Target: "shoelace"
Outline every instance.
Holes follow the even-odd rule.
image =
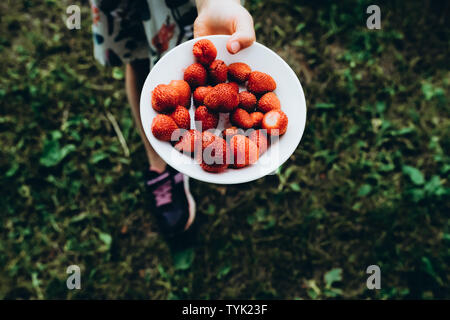
[[[147,181],[147,185],[150,186],[166,178],[167,176],[168,178],[169,173],[167,172],[164,173],[155,178],[151,180],[149,180]]]
[[[152,192],[155,196],[156,202],[156,206],[159,207],[168,203],[172,202],[172,195],[171,191],[172,187],[170,181],[166,181],[166,182],[162,184]]]

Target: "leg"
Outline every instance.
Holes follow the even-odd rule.
[[[126,65],[126,78],[125,82],[127,96],[132,110],[133,117],[145,147],[146,152],[150,165],[150,171],[147,172],[148,178],[147,185],[154,199],[154,205],[153,210],[161,221],[161,225],[166,234],[176,233],[187,230],[193,222],[195,215],[195,202],[190,192],[187,178],[180,173],[170,168],[166,172],[166,164],[153,149],[146,137],[141,123],[139,106],[140,104],[140,96],[145,79],[149,71],[149,59],[144,60],[137,60]]]
[[[151,170],[162,172],[166,169],[166,164],[153,149],[146,137],[141,123],[139,107],[140,103],[140,96],[145,79],[149,71],[149,59],[137,60],[126,65],[126,75],[125,84],[128,100],[132,110],[134,121],[139,130],[140,135],[144,145]]]
[[[144,82],[150,68],[149,51],[150,40],[154,36],[146,37],[144,30],[151,30],[150,24],[146,27],[141,19],[136,19],[137,15],[144,18],[147,1],[132,1],[118,0],[114,1],[113,10],[122,10],[125,15],[121,17],[121,21],[116,21],[115,16],[111,15],[111,6],[105,13],[97,4],[98,0],[90,0],[94,19],[93,29],[95,33],[94,42],[94,54],[102,65],[120,65],[126,63],[126,73],[125,85],[127,97],[131,108],[135,124],[138,129],[145,148],[150,167],[144,171],[146,193],[144,198],[149,211],[158,218],[161,231],[168,235],[176,235],[188,229],[195,217],[195,202],[189,190],[188,177],[168,166],[158,155],[151,146],[145,135],[140,118],[140,97]],[[131,40],[136,43],[136,47],[131,53],[126,44]],[[121,34],[129,34],[130,38],[118,37]],[[135,32],[139,28],[145,28],[140,32]]]

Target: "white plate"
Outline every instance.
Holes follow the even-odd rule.
[[[141,119],[145,133],[150,143],[163,160],[177,170],[191,177],[201,181],[220,184],[232,184],[248,182],[262,177],[273,172],[291,156],[300,142],[305,127],[306,117],[306,104],[302,87],[296,75],[286,62],[274,52],[260,43],[256,43],[234,55],[230,54],[225,47],[229,36],[225,35],[214,35],[193,39],[183,43],[171,50],[160,59],[152,69],[145,81],[141,95],[140,106]],[[159,84],[168,84],[171,80],[182,79],[186,67],[195,62],[192,52],[193,43],[203,38],[211,40],[217,48],[217,59],[221,59],[228,65],[235,62],[245,62],[255,71],[265,72],[273,77],[277,84],[276,93],[281,103],[282,109],[287,115],[289,119],[288,127],[286,133],[265,152],[255,164],[239,169],[229,169],[221,173],[210,173],[205,171],[190,157],[175,150],[170,143],[161,141],[155,138],[151,131],[151,123],[157,112],[151,107],[151,91]],[[227,124],[228,114],[221,114],[218,129],[222,132],[223,126]],[[192,129],[194,126],[194,114],[195,108],[192,103],[190,110]],[[241,87],[241,91],[246,89]]]

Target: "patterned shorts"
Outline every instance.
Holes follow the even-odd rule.
[[[149,58],[152,65],[167,51],[180,43],[193,37],[193,23],[197,15],[194,0],[90,0],[93,20],[94,57],[103,65],[117,66],[137,60]]]

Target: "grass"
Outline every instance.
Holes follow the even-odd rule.
[[[232,298],[305,299],[350,298],[367,299],[450,298],[449,201],[450,142],[449,101],[449,48],[448,5],[429,1],[380,1],[383,29],[368,31],[365,25],[367,1],[343,1],[338,5],[322,1],[247,1],[247,6],[254,17],[257,40],[273,49],[289,63],[301,80],[307,101],[308,113],[306,129],[301,144],[289,160],[275,174],[245,185],[223,186],[192,181],[192,190],[197,200],[199,229],[197,245],[173,256],[164,240],[158,236],[152,215],[146,208],[143,175],[146,165],[143,147],[133,124],[124,89],[122,68],[103,68],[93,60],[90,27],[90,12],[86,1],[82,2],[82,29],[69,31],[63,21],[68,1],[44,0],[3,1],[0,5],[0,70],[3,75],[0,80],[0,298],[7,299],[123,299],[217,299]],[[80,265],[82,272],[82,290],[69,291],[66,287],[66,268],[72,264]],[[373,263],[381,267],[381,290],[367,290],[365,269]],[[124,135],[131,154],[126,156],[112,125],[111,114],[116,119]]]

